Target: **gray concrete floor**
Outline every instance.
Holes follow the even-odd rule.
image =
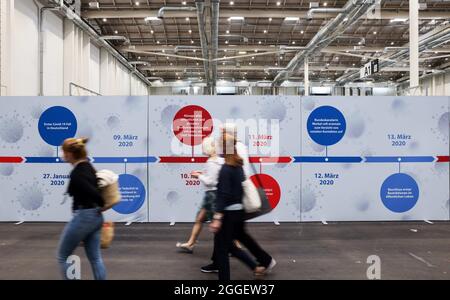
[[[433,225],[421,222],[353,222],[351,223],[330,223],[326,225],[319,223],[281,223],[280,227],[273,224],[248,224],[249,231],[268,252],[277,260],[278,264],[268,279],[366,279],[366,272],[369,265],[366,261],[369,255],[378,255],[381,260],[381,279],[450,279],[450,222],[440,222]],[[193,224],[177,224],[173,227],[166,224],[134,224],[127,226],[116,224],[116,236],[111,248],[102,251],[109,279],[196,279],[200,280],[217,279],[216,274],[202,274],[198,268],[208,263],[212,248],[212,234],[207,230],[203,231],[193,254],[176,253],[175,243],[186,239]],[[8,223],[0,223],[0,279],[60,279],[55,258],[58,239],[64,224],[58,223],[27,223],[19,225]],[[231,261],[232,279],[253,279],[252,273],[232,257]],[[76,253],[82,257],[82,279],[91,279],[92,275],[83,248],[79,248]]]

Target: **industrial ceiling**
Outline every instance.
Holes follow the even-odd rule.
[[[96,1],[82,0],[81,15],[99,34],[108,38],[109,42],[140,70],[149,80],[160,78],[167,82],[179,80],[187,80],[214,84],[218,80],[236,81],[241,80],[271,82],[278,86],[285,80],[302,80],[305,59],[309,62],[309,80],[314,81],[348,82],[358,80],[357,74],[364,63],[377,58],[386,63],[379,73],[371,77],[375,81],[397,81],[408,76],[409,66],[407,48],[409,40],[408,0],[384,0],[374,4],[374,0],[314,1],[275,0],[225,1],[211,0],[203,1],[185,0],[100,0]],[[432,36],[436,33],[443,33],[431,43],[423,39],[420,57],[420,70],[425,73],[450,67],[450,35],[445,33],[450,31],[450,0],[429,0],[420,2],[419,21],[419,36]]]

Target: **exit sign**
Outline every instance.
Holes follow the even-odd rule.
[[[375,73],[379,72],[379,63],[378,59],[376,59],[365,64],[360,70],[360,78],[364,78],[369,76]]]

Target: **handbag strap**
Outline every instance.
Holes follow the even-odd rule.
[[[259,184],[262,189],[263,187],[263,186],[262,182],[257,173],[256,169],[252,163],[251,164],[249,160],[249,165],[250,165],[252,169],[257,181]]]

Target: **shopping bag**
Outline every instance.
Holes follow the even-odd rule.
[[[114,237],[114,223],[112,222],[104,222],[101,231],[101,248],[103,249],[108,248],[111,244]]]
[[[244,190],[243,200],[242,200],[245,212],[249,213],[258,212],[261,207],[261,201],[260,196],[258,190],[254,184],[251,179],[246,179],[246,180],[242,182],[243,192]]]
[[[255,187],[258,193],[260,201],[260,205],[259,209],[253,212],[246,212],[244,219],[247,220],[255,218],[266,214],[272,211],[273,208],[271,206],[268,198],[264,190],[262,182],[258,175],[256,170],[254,166],[250,162],[250,165],[255,175],[256,180],[258,183],[259,187]]]

